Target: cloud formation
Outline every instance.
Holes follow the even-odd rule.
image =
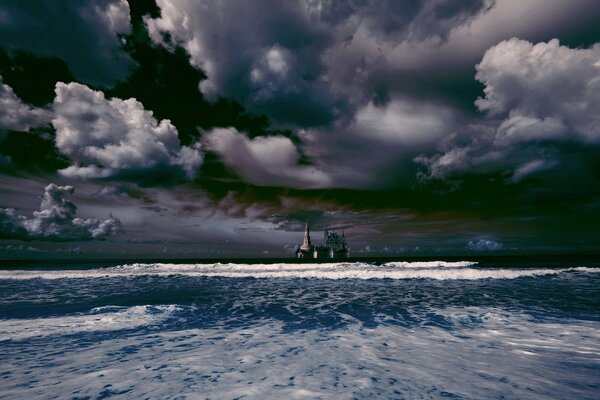
[[[476,251],[497,251],[503,249],[503,245],[497,241],[482,239],[477,241],[473,240],[468,242],[467,247],[469,250]]]
[[[235,98],[254,111],[265,113],[278,122],[310,127],[327,125],[338,119],[348,118],[356,107],[373,99],[385,100],[387,89],[377,83],[376,77],[387,62],[384,53],[391,52],[401,41],[442,41],[452,29],[466,23],[475,16],[489,9],[492,0],[478,0],[462,2],[445,1],[385,2],[306,1],[300,2],[258,1],[224,1],[158,0],[161,17],[145,19],[151,39],[156,43],[172,49],[177,45],[183,46],[189,54],[193,65],[205,71],[208,78],[200,84],[204,94],[215,96],[223,95]],[[243,25],[238,22],[240,14],[245,16]]]
[[[166,119],[158,123],[151,111],[145,110],[142,104],[133,98],[125,100],[116,98],[106,99],[103,93],[77,83],[64,84],[59,82],[56,86],[56,97],[53,104],[54,116],[52,122],[56,130],[56,147],[71,159],[74,164],[60,171],[63,176],[85,178],[135,179],[145,182],[159,182],[193,178],[202,164],[202,156],[198,145],[189,147],[180,145],[177,129]]]
[[[113,235],[119,231],[121,224],[117,218],[112,217],[105,219],[84,219],[76,217],[77,206],[67,198],[74,193],[73,186],[59,186],[52,183],[46,186],[39,211],[35,211],[32,218],[18,214],[14,208],[0,208],[0,237],[7,238],[66,241],[73,241],[103,239]]]
[[[424,155],[415,158],[416,162],[427,167],[427,178],[442,178],[467,171],[512,171],[510,182],[515,183],[531,175],[550,170],[563,162],[564,152],[568,145],[582,146],[597,145],[600,141],[600,81],[600,43],[586,49],[572,49],[562,45],[556,39],[535,44],[516,38],[498,43],[486,51],[480,63],[476,65],[476,79],[485,84],[484,96],[477,99],[475,103],[479,110],[486,113],[487,119],[475,124],[461,128],[460,132],[444,139],[438,147],[442,152],[430,156]]]
[[[122,48],[122,42],[117,35],[130,33],[131,28],[128,2],[124,0],[96,0],[81,2],[44,1],[28,2],[17,0],[5,0],[0,5],[0,45],[10,48],[17,48],[45,55],[58,57],[66,61],[75,77],[85,82],[104,85],[112,85],[117,81],[126,77],[132,61]]]
[[[0,129],[7,129],[19,131],[25,131],[33,127],[45,124],[49,122],[51,118],[51,114],[48,110],[40,108],[33,108],[23,103],[16,95],[10,86],[3,83],[3,79],[0,75]]]
[[[426,146],[430,146],[451,131],[455,124],[455,116],[452,110],[446,107],[437,105],[403,99],[393,99],[387,105],[378,107],[372,103],[357,111],[354,122],[350,129],[358,135],[383,143],[401,145],[405,148],[412,148]]]
[[[330,186],[332,180],[326,173],[314,166],[300,165],[300,155],[297,149],[290,139],[282,136],[259,137],[251,139],[233,128],[226,129],[215,129],[204,135],[206,147],[220,155],[224,163],[233,170],[247,182],[261,186],[283,186],[297,188],[321,188]]]
[[[487,50],[482,60],[476,67],[476,79],[485,84],[485,96],[476,101],[477,108],[494,116],[506,116],[498,130],[496,141],[500,144],[508,144],[518,142],[552,140],[573,140],[591,143],[600,141],[600,78],[600,43],[586,49],[572,49],[561,45],[557,39],[535,44],[514,38],[499,43]]]

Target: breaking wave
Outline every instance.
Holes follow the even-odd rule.
[[[452,262],[432,261],[430,262],[391,262],[381,265],[357,262],[319,263],[296,264],[292,263],[257,264],[215,263],[210,264],[136,263],[89,270],[16,270],[0,271],[0,279],[73,279],[148,276],[167,276],[176,275],[196,277],[259,278],[301,278],[324,279],[392,279],[396,280],[407,279],[456,280],[511,279],[549,275],[557,275],[574,272],[596,273],[600,269],[583,267],[555,269],[547,268],[526,269],[512,268],[478,268],[477,263],[468,261]]]
[[[110,306],[96,307],[89,312],[57,317],[24,319],[0,319],[0,342],[6,340],[21,340],[36,337],[43,337],[55,335],[63,335],[90,332],[113,331],[155,324],[163,320],[172,314],[180,307],[173,305],[144,305],[140,306],[126,307]]]
[[[0,398],[5,399],[40,398],[105,398],[121,395],[128,398],[274,398],[371,399],[376,398],[469,399],[492,398],[549,399],[597,398],[600,354],[599,268],[547,268],[545,263],[529,269],[519,265],[494,268],[466,262],[425,262],[297,264],[133,264],[91,269],[0,270]]]

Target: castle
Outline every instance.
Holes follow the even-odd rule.
[[[308,222],[306,222],[303,242],[296,251],[296,257],[299,258],[345,258],[349,257],[349,250],[346,243],[345,236],[343,230],[341,235],[334,231],[330,231],[326,228],[324,232],[324,244],[320,246],[313,246],[311,241]]]

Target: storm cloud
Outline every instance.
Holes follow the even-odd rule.
[[[381,100],[386,95],[385,88],[377,87],[372,77],[384,61],[381,50],[407,40],[443,40],[452,29],[466,23],[475,16],[489,9],[493,1],[466,1],[457,3],[449,1],[385,2],[342,2],[332,1],[280,2],[276,1],[220,2],[179,0],[174,2],[159,0],[160,18],[145,18],[149,33],[155,43],[172,48],[180,44],[188,51],[192,63],[206,73],[207,79],[202,82],[201,89],[207,95],[225,95],[239,100],[251,110],[265,113],[276,121],[305,127],[327,125],[340,118],[348,118],[356,107],[374,98]],[[244,23],[239,23],[239,15],[244,15]]]
[[[109,86],[126,77],[131,66],[131,59],[122,48],[122,43],[118,35],[130,32],[129,3],[125,0],[98,0],[82,2],[60,2],[49,0],[30,2],[24,2],[17,0],[7,0],[0,3],[0,45],[13,49],[20,49],[47,56],[59,57],[67,63],[76,77],[84,82]]]
[[[344,226],[355,248],[414,250],[503,251],[546,245],[574,249],[595,248],[599,198],[600,110],[600,3],[583,0],[522,0],[473,0],[361,1],[313,0],[284,1],[98,0],[82,3],[10,1],[0,4],[0,130],[0,190],[8,208],[34,207],[35,193],[18,191],[22,182],[58,180],[63,185],[78,184],[77,203],[95,215],[106,215],[116,208],[128,243],[179,243],[183,252],[187,238],[222,249],[231,240],[246,250],[257,247],[251,232],[274,233],[266,242],[292,248],[306,218],[316,225]],[[3,229],[14,237],[40,237],[31,219],[4,208]]]

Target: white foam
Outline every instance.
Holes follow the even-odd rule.
[[[591,382],[597,382],[597,366],[600,359],[600,328],[598,322],[569,319],[541,323],[528,316],[492,308],[430,309],[434,313],[457,322],[457,329],[450,330],[434,327],[408,328],[385,324],[369,330],[357,322],[342,329],[285,331],[281,322],[264,321],[242,328],[185,329],[124,336],[81,346],[71,340],[57,339],[36,343],[33,352],[30,344],[7,343],[0,358],[0,374],[3,378],[2,398],[42,398],[101,397],[102,392],[125,393],[128,398],[168,398],[175,396],[186,398],[318,398],[329,399],[352,398],[415,398],[434,399],[451,397],[470,398],[508,398],[537,399],[592,398],[595,390]],[[481,320],[479,325],[462,327],[459,321],[474,318]]]
[[[96,308],[87,313],[57,317],[26,319],[8,319],[0,320],[0,341],[9,340],[20,340],[35,337],[40,337],[88,332],[111,331],[155,324],[159,322],[174,312],[178,306],[168,305],[166,306],[144,306],[122,307],[110,306]]]
[[[448,267],[453,268],[468,267],[473,266],[478,264],[477,262],[469,261],[446,262],[446,261],[423,261],[419,262],[389,262],[382,265],[389,267],[408,268],[444,268]]]
[[[89,270],[60,270],[50,271],[28,270],[10,270],[0,271],[0,279],[81,279],[142,276],[150,275],[161,276],[179,275],[197,277],[263,278],[303,278],[326,279],[419,279],[452,280],[509,279],[550,275],[558,275],[572,272],[599,273],[600,269],[584,267],[555,269],[544,268],[532,269],[512,269],[502,268],[494,269],[470,268],[472,262],[448,263],[439,262],[431,263],[396,263],[378,266],[371,264],[354,262],[350,263],[297,264],[290,263],[264,264],[170,264],[166,263],[148,264],[139,263]]]

